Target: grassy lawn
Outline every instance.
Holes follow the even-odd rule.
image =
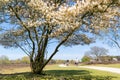
[[[18,68],[9,70],[9,69],[4,70],[0,69],[5,72],[1,72],[0,76],[0,80],[120,80],[120,74],[118,74],[107,72],[95,70],[88,69],[82,68],[80,68],[76,66],[72,66],[61,68],[63,67],[58,67],[58,65],[49,65],[44,69],[44,73],[47,75],[37,75],[30,73],[30,68],[28,67]],[[14,74],[9,74],[12,73]],[[21,73],[18,73],[19,72]],[[3,73],[5,74],[2,74]]]
[[[98,66],[107,67],[120,68],[120,63],[118,64],[96,64],[93,66]]]

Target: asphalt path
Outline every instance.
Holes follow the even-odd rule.
[[[120,74],[120,68],[114,68],[108,67],[104,67],[92,66],[78,66],[81,68],[86,68],[98,70],[111,72],[113,73],[117,73]]]

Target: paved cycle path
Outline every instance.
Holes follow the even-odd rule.
[[[120,74],[120,68],[115,68],[107,67],[103,67],[91,66],[80,66],[78,67],[85,68],[94,69],[99,70],[111,72]]]

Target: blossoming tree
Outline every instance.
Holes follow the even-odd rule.
[[[0,21],[2,25],[0,29],[1,30],[0,35],[0,44],[4,46],[11,47],[18,47],[24,51],[29,57],[30,59],[30,66],[33,73],[41,74],[43,70],[43,69],[46,65],[59,50],[60,46],[65,45],[65,46],[69,46],[81,44],[88,44],[92,42],[92,39],[86,34],[85,33],[87,32],[96,34],[101,30],[111,27],[110,24],[110,20],[114,20],[112,21],[115,22],[114,19],[115,16],[119,16],[120,2],[119,0],[76,0],[71,2],[71,6],[69,0],[65,1],[67,2],[63,2],[64,0],[13,0],[1,0],[0,4]],[[47,60],[45,60],[45,52],[46,54],[48,47],[49,49],[49,43],[51,43],[51,41],[57,41],[57,44],[55,48]],[[3,24],[8,23],[12,26],[7,26]]]

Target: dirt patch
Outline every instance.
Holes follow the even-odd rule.
[[[3,69],[10,69],[17,68],[28,67],[31,65],[29,64],[0,64],[0,70]]]

